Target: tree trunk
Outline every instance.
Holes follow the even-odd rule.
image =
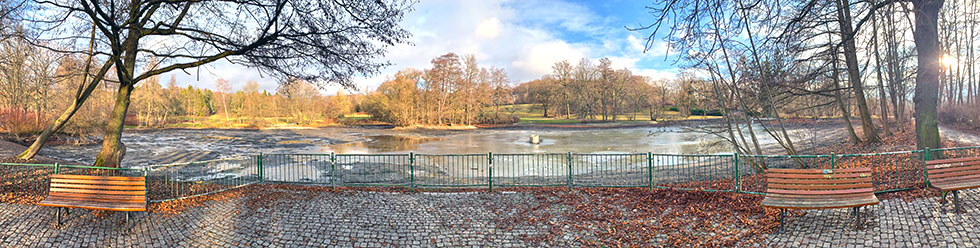
[[[104,167],[119,167],[125,154],[125,146],[121,143],[121,138],[130,101],[131,94],[137,82],[134,81],[139,35],[139,29],[136,27],[131,27],[128,31],[128,36],[122,45],[124,50],[122,60],[115,63],[119,81],[119,85],[113,110],[110,115],[100,152],[97,157],[94,165]]]
[[[919,0],[913,2],[913,11],[915,15],[915,21],[914,40],[918,54],[915,93],[913,100],[915,104],[915,128],[918,148],[937,148],[941,146],[937,117],[937,108],[939,84],[940,62],[941,57],[938,45],[938,33],[937,29],[939,12],[945,0]]]
[[[125,153],[124,146],[121,141],[121,137],[132,91],[134,88],[131,83],[121,83],[116,95],[116,101],[108,123],[101,150],[96,159],[95,166],[110,167],[119,167]]]
[[[855,34],[851,25],[851,17],[849,7],[850,5],[848,0],[836,0],[841,34],[849,80],[853,88],[853,92],[856,97],[858,109],[866,142],[878,142],[880,139],[873,125],[868,105],[865,97],[864,86],[861,77],[859,62],[857,56],[855,41]]]
[[[872,13],[873,37],[873,46],[875,61],[875,66],[877,75],[880,109],[880,114],[883,131],[886,136],[890,136],[891,132],[888,125],[888,115],[887,100],[883,83],[879,49],[878,42],[878,26],[876,18],[877,12]]]
[[[847,107],[842,98],[839,71],[838,73],[837,58],[838,54],[836,50],[837,49],[833,49],[832,60],[832,80],[836,89],[834,91],[835,95],[835,99],[839,106],[841,111],[843,121],[845,122],[845,125],[848,132],[849,141],[852,143],[859,143],[860,141],[854,130],[853,126],[850,120],[850,113]]]

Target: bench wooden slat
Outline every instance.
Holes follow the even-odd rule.
[[[80,197],[58,196],[50,196],[46,199],[58,201],[66,201],[89,202],[99,202],[109,204],[131,204],[135,203],[137,204],[141,204],[145,203],[145,198],[141,199],[131,199],[127,200],[115,199],[109,199],[94,197]]]
[[[825,195],[799,195],[787,194],[767,193],[767,197],[777,198],[800,199],[816,200],[825,199],[840,199],[863,198],[872,198],[876,196],[872,193],[864,193],[856,194],[840,195],[833,197],[829,197]]]
[[[146,191],[123,191],[101,190],[78,189],[64,188],[52,188],[48,191],[55,192],[81,193],[96,194],[119,195],[145,195]]]
[[[826,179],[830,180],[837,179],[842,179],[871,178],[871,173],[869,172],[867,173],[838,174],[797,174],[775,173],[767,173],[766,178],[773,178],[796,179]]]
[[[54,200],[45,199],[37,204],[41,206],[58,207],[83,208],[88,209],[122,211],[146,211],[146,205],[141,203],[127,204],[110,204],[98,202],[82,202],[76,201]]]
[[[97,176],[81,175],[59,174],[52,174],[50,178],[69,179],[73,179],[96,180],[101,180],[124,181],[145,181],[145,177],[134,177],[112,176]]]
[[[85,189],[100,189],[107,190],[130,191],[134,191],[136,190],[141,191],[145,191],[145,186],[125,186],[103,185],[81,184],[71,184],[51,183],[50,187],[55,188],[62,188]]]
[[[866,188],[862,189],[836,190],[783,190],[771,189],[767,190],[767,193],[785,194],[800,195],[844,195],[853,194],[868,193],[872,193],[875,191],[871,188]]]
[[[929,174],[928,176],[930,180],[930,181],[935,180],[939,180],[949,178],[955,178],[967,176],[980,174],[980,171],[964,171],[960,172],[947,173],[939,174],[935,174],[937,175]]]
[[[971,174],[952,177],[934,177],[931,175],[929,175],[929,179],[930,183],[940,183],[948,181],[958,181],[965,180],[980,181],[980,171]]]
[[[980,164],[980,160],[977,161],[967,162],[948,163],[944,164],[939,164],[928,166],[925,168],[930,171],[934,171],[953,168],[961,168],[965,167],[969,168],[971,167],[975,167]]]
[[[869,198],[858,198],[845,200],[823,199],[819,201],[807,200],[795,200],[783,198],[771,198],[767,197],[762,201],[762,205],[768,207],[796,209],[816,209],[835,208],[856,207],[879,204],[879,200],[873,197]]]
[[[777,189],[782,189],[821,190],[832,190],[851,189],[868,188],[873,187],[872,183],[845,184],[789,184],[769,183],[767,187]]]
[[[770,178],[766,180],[770,184],[776,183],[779,184],[800,184],[819,185],[828,184],[827,180],[821,179],[792,179],[774,178]],[[861,178],[859,179],[836,179],[832,181],[832,183],[839,184],[846,184],[865,183],[870,182],[870,179]]]
[[[134,181],[102,180],[78,179],[70,179],[52,178],[50,183],[56,183],[79,184],[85,184],[108,185],[119,185],[140,186],[145,185],[145,180]]]
[[[859,173],[870,173],[872,172],[870,168],[859,168],[837,169],[789,169],[775,168],[766,170],[771,173],[778,173],[801,174],[836,174]]]
[[[980,157],[965,157],[963,158],[957,158],[949,159],[935,160],[927,161],[926,163],[928,169],[928,166],[944,164],[955,163],[965,162],[976,161],[980,160]]]
[[[107,199],[122,201],[146,201],[146,195],[108,195],[92,194],[72,193],[56,192],[52,192],[48,194],[51,197],[81,198]]]
[[[960,181],[958,182],[936,183],[931,184],[931,186],[938,189],[942,191],[951,191],[967,189],[975,188],[980,187],[976,181]]]
[[[980,173],[980,166],[967,166],[965,167],[951,167],[940,169],[927,170],[927,173],[931,178],[955,176],[956,175],[951,175],[952,173],[967,172],[971,172],[974,174]]]

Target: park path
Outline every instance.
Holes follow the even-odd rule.
[[[548,232],[548,226],[530,226],[508,223],[507,217],[512,216],[538,201],[533,195],[517,192],[488,194],[475,192],[463,193],[333,192],[284,190],[257,196],[216,200],[169,215],[160,213],[137,214],[132,222],[124,223],[124,214],[74,210],[63,225],[56,227],[52,224],[53,210],[47,207],[21,204],[0,204],[0,245],[14,247],[245,247],[251,246],[270,247],[516,247],[539,246],[570,247],[579,246],[577,239],[591,239],[589,233],[564,232],[540,243],[528,243],[528,238]],[[786,228],[780,233],[763,234],[763,243],[750,246],[795,247],[970,247],[980,245],[980,190],[965,190],[961,195],[964,213],[953,213],[951,204],[940,205],[935,198],[899,199],[883,200],[879,205],[867,207],[862,211],[864,218],[863,229],[856,229],[848,209],[808,210],[801,216],[787,218]]]
[[[980,145],[980,136],[964,132],[954,129],[941,126],[939,127],[941,135],[944,139],[949,140],[963,144]]]

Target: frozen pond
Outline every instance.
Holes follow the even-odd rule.
[[[424,134],[386,129],[354,128],[332,128],[293,130],[230,130],[208,129],[204,130],[182,129],[126,131],[123,140],[127,148],[124,167],[206,160],[264,153],[349,154],[388,154],[413,152],[417,154],[483,154],[490,152],[501,154],[528,153],[532,154],[553,153],[611,154],[620,153],[703,154],[731,153],[731,147],[716,136],[693,132],[677,127],[641,127],[637,128],[514,130],[496,129],[448,132]],[[101,145],[93,144],[82,146],[54,146],[43,149],[41,155],[84,164],[91,164]],[[541,144],[531,144],[527,141],[532,134],[541,136]],[[761,137],[762,143],[773,143],[766,137]]]

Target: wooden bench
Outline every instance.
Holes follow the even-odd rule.
[[[971,158],[959,158],[927,161],[926,164],[927,173],[930,186],[939,189],[942,193],[940,202],[945,204],[947,192],[952,192],[954,200],[954,208],[956,212],[960,212],[960,207],[957,192],[960,190],[980,187],[980,157],[973,157]]]
[[[75,208],[117,211],[127,211],[126,220],[129,221],[129,212],[136,211],[146,211],[147,202],[146,193],[146,182],[145,177],[96,176],[52,174],[48,196],[37,205],[62,208],[67,212],[69,208]],[[57,209],[57,224],[61,225],[61,209]]]
[[[767,192],[761,206],[780,209],[779,223],[781,231],[783,223],[785,209],[808,209],[853,208],[852,214],[856,219],[857,227],[861,228],[860,207],[878,204],[879,202],[874,193],[870,168],[856,168],[852,169],[766,169]]]

